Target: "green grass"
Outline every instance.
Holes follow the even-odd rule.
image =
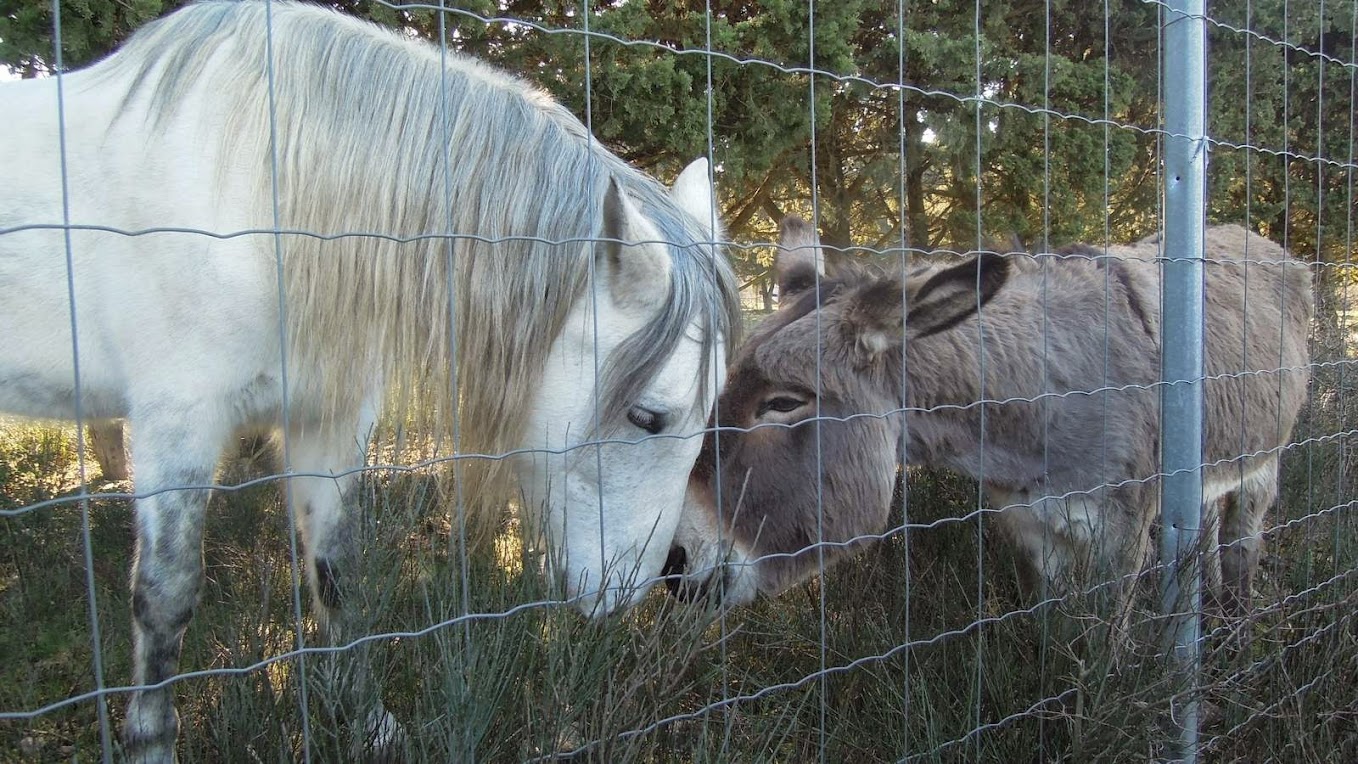
[[[990,529],[980,553],[974,519],[892,538],[777,600],[761,602],[719,618],[656,593],[624,617],[589,622],[562,608],[531,608],[507,617],[462,621],[421,637],[382,640],[339,658],[307,657],[307,714],[314,761],[348,761],[357,728],[351,694],[336,693],[321,675],[358,666],[409,733],[412,761],[519,761],[589,746],[579,760],[668,762],[815,760],[863,762],[910,761],[1143,761],[1163,755],[1172,736],[1168,710],[1182,677],[1159,653],[1154,584],[1144,586],[1134,644],[1115,666],[1097,628],[1077,644],[1069,639],[1075,619],[1094,605],[1076,601],[967,628],[1022,607],[1013,583],[1013,557]],[[1358,522],[1352,509],[1329,512],[1271,535],[1248,645],[1218,636],[1209,640],[1202,676],[1208,761],[1358,761]],[[549,597],[534,558],[484,548],[468,555],[465,599],[461,557],[447,514],[427,476],[372,475],[365,485],[363,583],[351,603],[361,632],[415,631],[466,613],[495,613]],[[71,501],[0,522],[0,711],[29,710],[95,687],[80,503]],[[289,535],[278,486],[269,483],[213,496],[206,535],[207,582],[202,605],[185,638],[184,670],[249,666],[295,646]],[[175,686],[182,722],[180,751],[185,762],[294,761],[302,754],[301,660],[291,659],[245,675],[186,679]],[[125,579],[131,550],[130,507],[124,500],[95,500],[88,503],[105,684],[125,684],[129,676],[129,607]],[[20,426],[0,431],[0,507],[25,506],[69,491],[78,472],[72,431]],[[0,721],[0,761],[92,760],[100,754],[97,707],[87,701],[24,721]],[[1325,442],[1291,450],[1284,462],[1284,496],[1272,525],[1354,499],[1352,457],[1341,443]],[[976,486],[950,475],[910,473],[906,503],[912,523],[959,515],[976,506]],[[1342,429],[1344,395],[1319,395],[1295,434],[1297,440]],[[224,465],[222,483],[269,472],[269,461],[237,458]],[[683,718],[638,736],[623,734],[674,716]],[[116,726],[127,698],[115,694],[108,704]],[[1346,381],[1321,379],[1328,391]]]

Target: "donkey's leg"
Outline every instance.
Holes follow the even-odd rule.
[[[1108,639],[1115,661],[1129,642],[1132,605],[1139,570],[1144,562],[1148,541],[1150,514],[1141,510],[1142,497],[1136,488],[1123,487],[1118,489],[1102,489],[1086,494],[1077,494],[1051,504],[1061,506],[1059,518],[1053,514],[1051,522],[1064,531],[1058,534],[1074,572],[1069,578],[1084,589],[1083,594],[1093,598],[1101,621],[1107,613]]]
[[[202,527],[209,491],[201,489],[183,490],[179,486],[202,486],[212,483],[215,465],[230,428],[202,406],[178,407],[161,405],[154,415],[136,419],[133,458],[137,468],[135,489],[143,497],[135,502],[136,550],[131,576],[133,627],[133,682],[137,685],[154,685],[176,674],[183,634],[196,606],[203,578]],[[137,762],[173,762],[178,723],[171,686],[134,691],[123,726],[123,740],[129,760]]]
[[[1073,592],[1080,561],[1087,552],[1087,546],[1077,537],[1072,537],[1065,519],[1064,500],[1046,498],[1035,502],[1033,507],[1015,507],[1000,513],[1001,522],[1017,549],[1020,557],[1018,568],[1020,587],[1029,606],[1050,601],[1057,613],[1067,613],[1063,599]],[[1077,620],[1060,617],[1048,621],[1054,641],[1075,650],[1085,638]]]
[[[345,624],[356,621],[352,603],[345,604],[355,582],[359,560],[355,524],[359,519],[355,510],[361,469],[365,463],[368,437],[375,418],[369,406],[353,427],[337,427],[332,423],[317,425],[298,424],[289,428],[287,450],[293,472],[335,477],[297,477],[290,479],[290,494],[305,552],[304,565],[312,594],[313,607],[327,642],[334,645],[355,636]],[[386,712],[376,694],[367,690],[367,676],[352,655],[337,655],[321,661],[328,689],[336,699],[343,699],[351,687],[365,707],[362,711],[364,718],[363,738],[375,748],[385,750],[399,746],[401,733],[393,716]],[[346,672],[340,664],[347,661],[354,667]]]
[[[1131,644],[1131,622],[1135,597],[1141,574],[1149,560],[1151,527],[1159,512],[1158,487],[1139,486],[1128,495],[1111,498],[1103,508],[1110,516],[1106,532],[1108,537],[1106,551],[1109,555],[1108,574],[1114,577],[1112,584],[1115,611],[1110,634],[1116,657]]]
[[[1053,582],[1061,580],[1067,572],[1069,562],[1050,522],[1049,511],[1051,499],[1043,498],[1035,501],[1032,491],[1008,489],[986,484],[985,489],[987,502],[991,508],[997,510],[996,521],[1017,552],[1016,571],[1021,596],[1029,604],[1041,601],[1048,597]]]
[[[1011,506],[998,514],[1000,524],[1013,545],[1017,548],[1019,559],[1016,566],[1021,594],[1029,604],[1041,601],[1064,590],[1064,582],[1069,574],[1070,560],[1064,542],[1056,536],[1056,530],[1043,520],[1039,512],[1027,507]]]
[[[1252,609],[1252,586],[1263,545],[1262,528],[1265,515],[1277,498],[1279,489],[1277,459],[1271,459],[1261,467],[1245,475],[1243,482],[1234,502],[1224,510],[1219,537],[1223,585],[1221,590],[1223,611],[1228,615],[1245,615]]]
[[[1204,480],[1204,502],[1202,508],[1202,517],[1203,521],[1200,536],[1202,571],[1202,587],[1205,594],[1209,595],[1219,609],[1223,604],[1221,558],[1218,546],[1221,535],[1221,525],[1223,516],[1233,511],[1233,507],[1238,498],[1237,494],[1232,491],[1219,496],[1214,493],[1207,493],[1208,486]]]

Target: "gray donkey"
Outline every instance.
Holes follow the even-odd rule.
[[[824,261],[814,229],[798,218],[783,221],[777,266],[781,308],[759,325],[731,365],[717,412],[720,429],[709,434],[691,477],[687,505],[672,547],[669,569],[682,592],[720,590],[727,606],[774,594],[816,572],[819,559],[834,560],[886,526],[899,463],[954,469],[980,481],[998,522],[1019,551],[1025,586],[1031,594],[1072,592],[1074,585],[1108,580],[1121,613],[1144,562],[1159,501],[1160,246],[1158,236],[1105,250],[1082,246],[1033,258],[984,254],[953,266],[930,264],[892,275],[851,267],[818,279]],[[1207,582],[1227,612],[1247,610],[1260,551],[1262,519],[1278,492],[1278,461],[1305,397],[1308,380],[1306,339],[1312,308],[1309,270],[1266,239],[1233,224],[1206,230],[1206,394],[1204,496],[1207,513]]]

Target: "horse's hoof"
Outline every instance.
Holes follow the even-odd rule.
[[[177,760],[175,749],[178,727],[178,716],[172,707],[157,710],[152,703],[149,709],[144,699],[138,698],[130,704],[121,731],[121,737],[125,760],[131,764],[174,764]]]
[[[364,724],[362,737],[355,741],[354,750],[351,750],[351,760],[377,762],[399,762],[407,760],[406,752],[409,744],[409,738],[403,727],[391,713],[380,706],[370,712]]]
[[[173,741],[167,744],[133,741],[124,742],[125,761],[129,764],[174,764],[177,760]]]

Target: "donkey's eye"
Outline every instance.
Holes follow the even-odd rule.
[[[649,434],[658,434],[666,428],[668,416],[665,412],[653,410],[640,406],[635,406],[628,410],[627,418],[630,423]]]
[[[788,413],[797,410],[807,403],[803,400],[798,398],[787,396],[777,396],[764,400],[759,407],[758,416],[771,411],[782,413]]]

